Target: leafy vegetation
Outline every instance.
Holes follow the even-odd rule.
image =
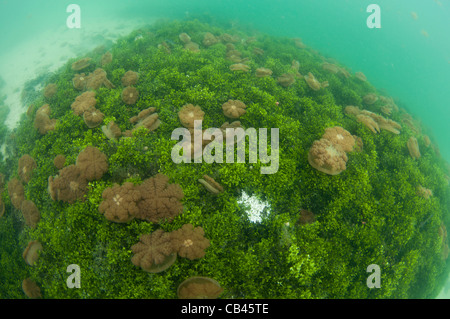
[[[436,148],[421,146],[422,157],[414,161],[409,155],[406,144],[409,137],[416,134],[403,124],[402,134],[396,135],[386,131],[376,134],[344,113],[345,106],[354,105],[363,108],[362,95],[378,91],[369,83],[326,72],[321,65],[326,59],[311,49],[297,47],[292,39],[256,35],[253,41],[246,41],[251,35],[235,30],[225,30],[196,21],[158,23],[133,32],[110,48],[114,61],[102,67],[116,88],[96,90],[97,108],[106,115],[105,123],[114,120],[123,131],[132,128],[129,118],[149,107],[156,107],[162,125],[153,132],[138,130],[129,138],[109,141],[100,128],[88,129],[81,116],[74,116],[70,106],[79,93],[72,85],[72,60],[43,84],[56,83],[58,91],[50,100],[39,95],[33,103],[37,107],[49,102],[52,111],[51,117],[60,120],[55,130],[41,136],[33,126],[34,116],[23,115],[20,126],[9,137],[6,149],[8,154],[1,167],[6,182],[17,175],[18,159],[28,153],[35,159],[38,168],[25,188],[26,197],[36,203],[42,218],[35,229],[26,226],[22,214],[12,206],[6,189],[1,193],[7,211],[0,219],[0,298],[23,298],[21,281],[28,276],[39,285],[44,298],[176,298],[176,287],[189,276],[208,276],[218,281],[224,289],[223,298],[434,298],[439,291],[448,272],[448,261],[443,257],[439,225],[449,225],[450,194],[445,163],[436,153]],[[239,99],[247,105],[247,113],[239,119],[245,128],[279,128],[280,164],[278,172],[271,175],[260,174],[261,163],[173,163],[170,152],[177,141],[171,141],[171,132],[180,125],[176,112],[185,104],[199,105],[205,113],[203,128],[218,127],[227,120],[220,107],[229,99]],[[154,224],[140,220],[119,224],[108,221],[98,211],[103,190],[114,183],[139,182],[159,172],[166,174],[172,183],[180,184],[184,193],[184,212],[170,223]],[[187,223],[202,227],[211,243],[204,258],[197,260],[180,259],[163,273],[149,274],[132,265],[130,247],[138,241],[140,235],[161,228],[168,232],[177,229]],[[66,155],[66,165],[74,164],[78,153],[88,145],[94,145],[108,156],[109,171],[102,179],[90,183],[86,199],[72,204],[52,201],[47,191],[47,178],[58,173],[52,159],[58,154]],[[340,125],[363,140],[363,151],[350,153],[346,171],[335,177],[317,171],[308,164],[307,155],[313,141],[319,139],[326,127]],[[233,72],[228,67],[234,63],[226,59],[226,45],[220,42],[207,48],[201,44],[205,32],[235,35],[244,40],[233,44],[249,60],[250,72]],[[305,81],[299,78],[289,88],[278,85],[276,78],[290,71],[292,60],[300,61],[300,74],[311,72],[321,81],[329,81],[329,88],[312,91]],[[259,222],[251,222],[247,215],[249,208],[237,202],[244,191],[270,203],[270,209]],[[136,85],[141,97],[135,105],[123,104],[121,78],[128,69],[139,72],[139,80]],[[39,240],[44,248],[35,267],[26,265],[21,255],[29,240]],[[196,181],[206,173],[224,186],[225,192],[216,196],[209,193]],[[381,288],[368,289],[366,267],[375,263],[381,267]],[[66,267],[75,263],[81,268],[81,288],[68,289]],[[193,41],[200,44],[200,52],[185,51],[178,37],[181,32],[189,33]],[[304,226],[298,222],[301,208],[315,213],[316,222]],[[91,72],[98,67],[102,53],[97,50],[87,54],[95,63],[82,72]],[[415,193],[419,184],[433,190],[434,196],[424,199]],[[255,78],[254,69],[265,66],[274,72],[271,77]],[[401,123],[401,112],[393,112],[391,118]],[[170,53],[157,45],[164,41],[169,45]],[[264,49],[264,55],[256,54],[254,48]],[[378,113],[379,102],[370,109]]]

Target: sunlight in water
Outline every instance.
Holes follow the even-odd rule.
[[[242,192],[242,194],[241,199],[238,200],[238,204],[242,204],[250,208],[247,212],[248,217],[251,222],[261,222],[261,214],[267,206],[270,210],[270,204],[267,202],[262,201],[255,196],[256,195],[250,196],[244,192]]]

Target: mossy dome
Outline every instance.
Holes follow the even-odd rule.
[[[163,22],[137,30],[106,48],[98,48],[66,63],[60,70],[42,79],[41,87],[54,83],[59,91],[50,99],[40,95],[32,102],[36,109],[48,103],[56,125],[46,134],[41,134],[34,126],[35,115],[24,116],[6,146],[8,157],[0,167],[7,186],[3,192],[5,211],[0,220],[0,269],[6,269],[7,278],[0,274],[0,292],[7,291],[2,297],[23,297],[21,281],[28,276],[41,288],[43,298],[177,298],[177,286],[190,277],[203,276],[215,280],[223,290],[219,298],[432,298],[438,294],[448,273],[448,245],[446,231],[450,214],[448,170],[435,145],[424,147],[420,124],[408,119],[412,117],[391,98],[345,66],[324,56],[298,39],[275,37],[257,32],[223,28],[196,21]],[[177,258],[171,267],[152,275],[133,265],[131,249],[142,235],[158,231],[175,232],[187,224],[201,228],[209,245],[199,259]],[[101,196],[114,185],[132,185],[133,189],[149,179],[162,200],[157,203],[150,197],[145,199],[152,210],[171,201],[172,184],[182,189],[180,214],[156,222],[133,217],[119,224],[103,217],[99,209],[106,199],[112,207],[121,204],[121,198]],[[78,154],[88,147],[94,147],[106,156],[107,164],[101,177],[86,183],[80,196],[69,201],[53,200],[48,191],[49,176],[61,176],[63,171],[75,165]],[[358,151],[347,148],[345,169],[337,175],[326,174],[309,165],[308,152],[329,127],[340,127],[359,142]],[[71,64],[82,59],[90,64],[81,70],[91,75],[101,67],[103,84],[86,89],[95,99],[97,108],[103,115],[103,128],[115,124],[119,133],[112,140],[104,134],[101,126],[90,128],[70,108],[82,93],[71,82],[81,68],[72,69]],[[246,106],[236,128],[247,134],[235,143],[227,143],[219,127],[228,120],[221,107],[229,100],[239,100]],[[400,134],[385,129],[375,132],[344,109],[351,105],[359,112],[373,112],[381,122],[381,108],[390,104],[389,119],[402,126]],[[181,125],[177,112],[188,103],[202,108],[201,127],[189,130]],[[139,71],[139,80],[132,83],[140,97],[132,104],[122,102],[123,78],[128,70]],[[153,107],[161,124],[152,131],[143,126],[136,129],[129,117]],[[33,229],[25,224],[16,201],[33,200],[40,213],[40,220]],[[173,160],[176,143],[198,146],[203,152],[203,157],[177,162]],[[21,252],[34,239],[44,246],[36,268],[23,263]],[[27,153],[37,162],[29,181],[24,185],[17,176],[19,159]],[[81,289],[67,289],[65,268],[76,263],[81,269]],[[367,286],[368,265],[379,265],[382,288],[371,289]],[[214,195],[198,182],[205,174],[221,185],[223,191]],[[410,136],[416,136],[422,157],[411,159],[407,145]],[[191,42],[199,45],[195,53],[187,49],[179,34],[188,34]],[[54,157],[62,153],[66,159],[64,168],[54,166]],[[129,202],[139,211],[144,196],[134,196]],[[302,75],[313,74],[319,86],[312,88]],[[418,195],[418,185],[433,192],[428,198]],[[286,74],[293,82],[285,87],[276,80]],[[107,52],[111,52],[112,62],[102,65],[101,58]],[[263,203],[254,219],[252,203]],[[273,71],[265,77],[258,76],[261,67]],[[160,173],[167,177],[165,184],[153,177]],[[247,72],[232,71],[238,62]],[[181,143],[181,132],[189,136],[188,143]],[[323,67],[324,63],[333,64],[334,73]],[[379,98],[367,104],[368,93]],[[203,42],[206,34],[215,41]],[[234,59],[226,57],[232,48]],[[275,169],[262,174],[270,165]],[[306,211],[311,217],[304,223]]]

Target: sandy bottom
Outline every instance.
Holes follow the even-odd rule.
[[[15,128],[18,124],[22,113],[26,112],[28,105],[23,105],[21,98],[22,91],[26,82],[34,79],[43,74],[56,71],[66,63],[68,59],[80,56],[100,45],[110,42],[114,42],[119,38],[128,34],[132,31],[141,26],[153,23],[157,18],[148,19],[144,20],[135,20],[131,21],[125,20],[98,21],[94,24],[85,24],[79,29],[70,29],[64,26],[59,29],[54,29],[38,35],[31,40],[19,44],[0,57],[0,75],[6,84],[0,91],[0,95],[6,94],[5,105],[11,109],[5,123],[9,129]],[[38,85],[33,89],[41,91],[43,83]]]

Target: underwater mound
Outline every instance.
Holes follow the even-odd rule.
[[[361,71],[353,72],[338,62],[321,55],[298,39],[281,38],[205,24],[195,21],[160,23],[136,30],[110,47],[102,47],[70,61],[43,84],[43,89],[6,143],[7,158],[1,165],[3,187],[0,220],[0,297],[7,298],[176,298],[180,295],[207,298],[430,298],[437,296],[448,273],[449,177],[449,167],[439,155],[439,147],[424,133],[420,123],[393,99],[380,93]],[[79,272],[80,288],[68,288],[67,281],[75,264]],[[370,285],[371,266],[379,266],[379,289]],[[232,132],[246,132],[235,139]]]

